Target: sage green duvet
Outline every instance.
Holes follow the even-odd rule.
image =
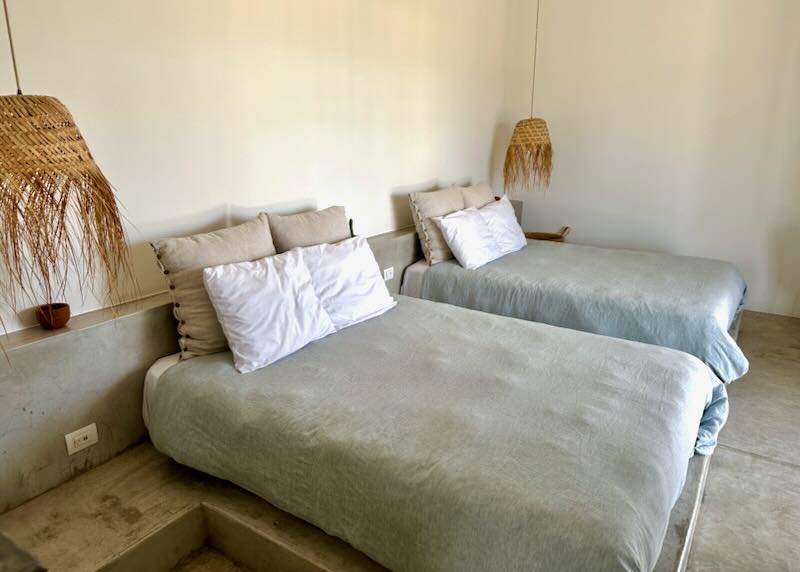
[[[465,270],[453,260],[431,266],[422,277],[421,298],[518,318],[677,349],[694,355],[706,363],[724,382],[729,383],[745,375],[750,364],[728,331],[745,304],[746,285],[740,272],[731,263],[715,260],[647,252],[530,240],[527,247],[474,270]]]
[[[468,310],[458,307],[401,297],[395,310],[322,339],[262,370],[243,375],[236,372],[228,352],[183,361],[167,370],[153,393],[149,408],[151,437],[157,448],[182,463],[231,481],[348,542],[388,568],[399,571],[650,570],[657,560],[671,509],[680,492],[695,444],[710,451],[728,408],[723,385],[700,360],[677,351]]]

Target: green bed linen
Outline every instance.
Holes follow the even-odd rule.
[[[422,277],[421,298],[528,320],[678,349],[701,358],[726,384],[741,377],[748,371],[748,361],[729,333],[729,329],[744,305],[746,290],[745,281],[734,265],[722,261],[649,252],[605,248],[531,240],[527,247],[474,270],[466,270],[452,260],[435,265],[427,270]]]
[[[702,438],[710,448],[728,409],[723,385],[701,361],[678,351],[482,313],[448,305],[401,297],[397,307],[384,315],[329,336],[264,369],[244,375],[235,372],[229,352],[182,361],[164,373],[150,400],[150,434],[156,447],[179,462],[233,482],[345,541],[395,571],[650,570],[657,560],[672,507],[680,493],[702,419],[713,411]]]

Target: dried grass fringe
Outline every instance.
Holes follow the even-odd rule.
[[[538,187],[547,188],[550,183],[553,164],[553,151],[548,129],[545,120],[538,118],[532,118],[520,121],[516,125],[507,150],[504,165],[504,186],[506,191],[517,188],[523,188],[532,190]]]
[[[120,291],[123,278],[132,279],[131,263],[122,220],[111,185],[96,165],[69,111],[58,99],[42,96],[0,96],[0,290],[0,294],[16,312],[20,301],[32,304],[52,303],[64,295],[70,275],[75,275],[81,294],[94,289],[94,278],[100,268],[107,276],[104,294],[113,305],[122,302]]]

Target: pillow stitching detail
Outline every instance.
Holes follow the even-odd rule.
[[[186,348],[186,339],[182,330],[182,320],[179,314],[179,309],[176,305],[177,303],[173,289],[167,289],[173,304],[172,312],[174,317],[177,321],[177,331],[179,335],[178,344],[181,351],[180,359],[184,359],[192,357],[192,354]],[[150,241],[150,245],[156,255],[156,261],[163,274],[166,270],[159,257],[161,253],[155,242]],[[185,356],[184,354],[190,354]]]
[[[411,202],[417,216],[417,228],[418,234],[422,232],[425,245],[423,249],[426,260],[430,266],[432,263],[432,256],[431,251],[430,238],[428,234],[426,225],[424,223],[424,219],[421,215],[419,207],[417,204],[415,194],[410,195]]]

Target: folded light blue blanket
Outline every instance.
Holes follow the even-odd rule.
[[[742,276],[733,265],[721,261],[648,252],[612,249],[531,240],[527,247],[475,270],[465,270],[453,260],[435,265],[424,272],[421,293],[422,298],[502,315],[677,349],[701,358],[726,384],[747,373],[748,361],[728,331],[743,306],[747,288]]]
[[[245,375],[237,373],[228,352],[186,360],[165,371],[149,401],[151,438],[158,449],[182,463],[233,482],[342,539],[393,571],[651,570],[657,560],[673,505],[680,494],[692,451],[710,452],[727,414],[725,387],[702,362],[683,352],[401,297],[398,306],[384,315],[333,334],[264,369]]]

